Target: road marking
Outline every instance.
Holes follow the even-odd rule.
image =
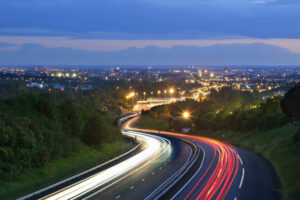
[[[162,152],[161,152],[156,156],[150,160],[145,163],[141,166],[136,169],[135,169],[124,176],[120,177],[119,179],[99,190],[88,196],[82,199],[85,200],[91,198],[98,194],[104,190],[121,181],[122,180],[123,180],[134,173],[153,162],[157,159],[163,154],[167,151],[168,148],[164,148]],[[161,138],[166,146],[171,146],[171,142],[167,139],[157,136],[153,136],[152,134],[152,137],[159,138]],[[134,132],[137,133],[140,135],[148,135],[150,134],[146,134],[139,132]],[[88,190],[87,192],[89,192]]]
[[[145,182],[145,178],[144,178],[140,180],[143,182],[144,180]]]
[[[243,166],[243,162],[240,156],[238,155],[240,161]]]
[[[241,188],[243,183],[245,171],[244,167],[242,170],[242,176],[239,186],[239,188]]]
[[[119,195],[114,198],[116,199],[120,198],[120,195]]]
[[[129,188],[130,190],[134,188],[134,186],[132,186]]]
[[[171,200],[175,199],[178,194],[190,183],[199,172],[201,169],[206,156],[206,154],[204,150],[200,144],[197,144],[198,147],[200,147],[203,153],[203,156],[200,166],[196,172],[184,186],[171,198]]]
[[[156,172],[152,172],[152,175],[156,174],[154,173]]]
[[[144,199],[145,200],[146,200],[150,197],[156,192],[170,180],[174,177],[181,171],[185,168],[191,157],[192,153],[191,147],[189,146],[188,146],[190,150],[190,153],[187,160],[183,166],[170,177],[165,181],[155,190]],[[166,191],[168,190],[170,186],[165,190]],[[178,178],[180,179],[182,175]],[[177,182],[175,179],[175,183]],[[158,197],[156,199],[160,197],[158,195]],[[172,187],[172,184],[171,185]]]

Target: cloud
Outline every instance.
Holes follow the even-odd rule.
[[[81,50],[77,50],[69,48],[46,48],[42,45],[30,44],[25,44],[19,50],[13,51],[6,51],[0,50],[0,58],[1,64],[15,64],[19,65],[32,64],[55,65],[59,64],[66,65],[107,65],[112,64],[123,65],[146,64],[154,65],[163,64],[173,64],[177,65],[190,64],[232,65],[300,65],[300,54],[296,54],[292,53],[286,49],[277,46],[258,43],[253,44],[233,44],[215,45],[206,47],[188,46],[175,46],[171,48],[160,48],[153,46],[148,46],[145,48],[135,48],[135,47],[115,52],[94,52]]]
[[[7,47],[17,46],[15,44],[3,42],[0,42],[0,48]]]
[[[300,38],[300,17],[299,6],[295,1],[287,1],[291,3],[286,3],[282,0],[274,2],[267,0],[170,0],[163,1],[159,0],[97,0],[74,1],[66,0],[56,0],[50,1],[30,0],[25,2],[20,0],[12,1],[0,0],[0,28],[0,35],[31,36],[65,36],[81,38],[120,39],[181,39],[222,38],[236,36],[247,37],[270,38]],[[266,2],[260,5],[253,3],[255,1]],[[165,6],[161,4],[157,2],[165,2]],[[173,6],[181,4],[185,6]]]
[[[9,43],[5,42],[1,42],[0,40],[0,50],[7,51],[11,51],[18,50],[20,47],[20,45]]]

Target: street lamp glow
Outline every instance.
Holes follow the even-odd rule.
[[[188,119],[190,117],[190,113],[188,112],[184,112],[182,115],[184,119]]]
[[[129,94],[129,97],[133,97],[135,94],[136,93],[132,92]]]
[[[168,91],[172,94],[174,93],[174,89],[172,88]]]
[[[135,96],[135,94],[136,93],[132,92],[126,96],[126,100],[127,99],[131,98]]]

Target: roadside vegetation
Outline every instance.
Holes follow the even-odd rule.
[[[79,148],[79,150],[66,157],[60,157],[52,161],[45,165],[40,167],[30,168],[24,169],[22,174],[18,175],[16,178],[6,179],[2,179],[0,182],[0,199],[4,200],[7,199],[13,199],[23,194],[34,191],[42,187],[50,184],[79,172],[104,162],[113,158],[127,151],[132,148],[132,145],[121,140],[119,140],[108,144],[104,144],[101,149],[96,149],[83,144]]]
[[[107,160],[131,148],[130,144],[126,143],[120,132],[120,128],[113,115],[108,111],[104,111],[100,109],[92,104],[84,106],[67,98],[60,101],[55,100],[51,95],[42,93],[38,94],[34,92],[27,92],[17,96],[3,99],[0,99],[0,199],[8,199],[26,193],[50,183],[65,176],[68,176],[77,171]]]
[[[300,86],[295,86],[283,97],[272,97],[264,101],[257,100],[253,94],[245,92],[234,91],[230,88],[224,88],[219,91],[212,91],[211,95],[204,101],[198,102],[191,100],[155,107],[148,111],[143,111],[141,119],[137,122],[136,126],[140,128],[144,128],[182,132],[189,130],[188,133],[200,135],[219,139],[250,150],[265,157],[272,162],[278,172],[283,184],[282,192],[285,199],[300,199],[300,141],[298,124],[300,123]],[[189,112],[189,119],[182,116],[183,112]]]

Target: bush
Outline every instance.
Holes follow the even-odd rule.
[[[68,100],[59,103],[53,100],[50,96],[43,94],[38,95],[34,93],[27,93],[10,99],[0,100],[0,179],[12,178],[22,173],[25,169],[42,166],[60,157],[65,157],[77,152],[82,141],[89,145],[98,147],[105,142],[110,142],[116,139],[120,138],[120,127],[114,123],[114,119],[110,113],[99,110],[92,107],[87,108]]]

